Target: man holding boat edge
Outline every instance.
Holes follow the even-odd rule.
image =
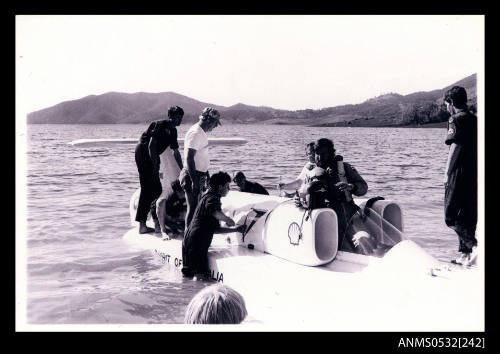
[[[448,111],[451,115],[448,121],[448,129],[445,144],[450,146],[444,175],[445,193],[445,223],[457,233],[459,240],[459,248],[460,256],[451,262],[467,266],[475,263],[477,240],[475,236],[477,218],[477,117],[468,110],[466,90],[459,86],[454,86],[445,93],[444,100]]]
[[[184,141],[184,157],[186,165],[182,170],[179,177],[180,182],[186,196],[187,208],[185,223],[185,229],[187,230],[201,194],[207,187],[207,183],[209,175],[208,170],[210,163],[208,148],[208,138],[206,134],[221,124],[219,111],[210,107],[205,107],[202,112],[197,123],[190,127],[185,136]]]
[[[184,114],[183,108],[177,106],[171,106],[168,111],[168,119],[152,122],[148,128],[141,136],[135,150],[135,159],[138,170],[141,189],[136,216],[136,221],[139,222],[139,234],[155,231],[146,226],[147,217],[150,210],[155,224],[158,224],[158,217],[156,213],[156,199],[162,194],[162,185],[160,179],[160,155],[168,148],[172,148],[175,159],[182,169],[182,160],[178,150],[177,131],[176,127],[180,125]]]
[[[231,178],[226,172],[218,172],[210,177],[208,191],[197,201],[197,205],[191,221],[186,230],[182,245],[182,255],[183,265],[182,272],[185,277],[193,277],[206,278],[209,272],[208,263],[208,250],[212,241],[214,233],[224,233],[241,232],[247,227],[244,225],[235,226],[235,221],[221,211],[221,198],[227,195]],[[225,222],[228,227],[220,227],[220,221]]]

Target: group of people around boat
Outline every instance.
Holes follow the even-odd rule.
[[[184,200],[186,204],[182,251],[183,257],[183,275],[190,277],[206,273],[208,269],[208,249],[215,233],[244,232],[244,225],[235,227],[235,222],[221,211],[221,198],[228,194],[231,180],[239,187],[240,191],[259,194],[269,194],[261,184],[247,180],[244,172],[238,171],[232,179],[225,171],[209,175],[210,160],[207,134],[220,125],[220,113],[209,106],[202,111],[198,121],[187,132],[184,139],[184,166],[179,150],[176,127],[181,124],[184,112],[179,106],[173,106],[168,111],[168,119],[153,122],[142,135],[136,148],[135,153],[141,188],[136,217],[140,233],[161,232],[166,239],[182,232],[182,227],[174,222],[183,212]],[[477,117],[468,111],[466,91],[460,87],[454,87],[447,91],[444,100],[451,115],[448,124],[448,133],[445,143],[450,146],[445,176],[445,222],[458,233],[460,257],[454,262],[467,265],[473,261],[476,244],[475,231],[477,220]],[[325,137],[306,145],[306,163],[298,177],[289,183],[279,183],[277,188],[289,197],[293,196],[297,206],[303,208],[331,208],[336,212],[338,220],[339,250],[345,240],[348,247],[356,248],[359,242],[353,235],[344,236],[350,220],[359,209],[353,200],[352,195],[360,197],[367,193],[368,185],[355,168],[336,153],[333,142]],[[146,226],[146,219],[150,211],[155,223],[155,231]],[[288,194],[284,190],[294,190],[295,194]],[[226,227],[219,226],[221,221],[225,223]],[[170,217],[172,222],[165,223]]]

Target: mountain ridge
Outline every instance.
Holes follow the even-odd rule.
[[[148,123],[154,120],[166,118],[167,109],[173,105],[181,106],[185,113],[183,123],[195,122],[204,107],[210,106],[220,111],[223,121],[229,123],[292,124],[315,126],[408,126],[444,122],[448,117],[442,98],[445,91],[455,85],[463,86],[467,90],[470,108],[474,111],[476,106],[477,75],[473,74],[445,87],[429,91],[421,91],[403,95],[393,92],[383,94],[360,103],[335,106],[316,109],[286,110],[263,106],[252,106],[240,102],[230,106],[224,106],[196,100],[187,96],[170,91],[155,93],[142,92],[124,93],[113,91],[98,95],[89,95],[79,99],[64,101],[53,106],[29,113],[27,117],[28,124],[105,124]]]

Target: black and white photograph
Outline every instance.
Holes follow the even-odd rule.
[[[468,345],[484,348],[485,314],[485,14],[433,15],[173,15],[24,15],[15,15],[15,167],[16,331],[33,332],[87,331],[376,332],[477,332],[477,342]],[[398,344],[408,348],[416,344],[409,341]]]

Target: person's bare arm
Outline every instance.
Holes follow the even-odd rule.
[[[235,223],[231,218],[226,215],[221,211],[219,210],[217,210],[213,212],[212,215],[214,217],[219,221],[223,221],[224,222],[229,226],[234,226],[235,224]]]
[[[301,185],[303,180],[297,179],[293,181],[288,183],[279,183],[278,185],[278,189],[298,189]]]
[[[212,216],[214,216],[217,220],[225,222],[229,227],[223,227],[219,226],[215,231],[215,233],[223,234],[228,233],[237,232],[241,232],[245,229],[245,225],[243,225],[235,226],[235,222],[229,217],[219,210],[212,212]]]
[[[182,170],[183,168],[182,158],[180,153],[178,149],[174,149],[173,151],[174,157],[180,169]]]
[[[456,143],[452,143],[449,150],[448,157],[443,178],[443,183],[446,184],[448,183],[449,174],[452,157],[454,154],[456,147],[457,149],[457,145]]]
[[[194,177],[196,177],[196,169],[195,162],[194,158],[197,151],[197,150],[190,148],[189,147],[188,152],[186,159],[187,169],[187,170],[191,178],[192,182],[193,191],[199,191],[200,188],[198,179]]]

